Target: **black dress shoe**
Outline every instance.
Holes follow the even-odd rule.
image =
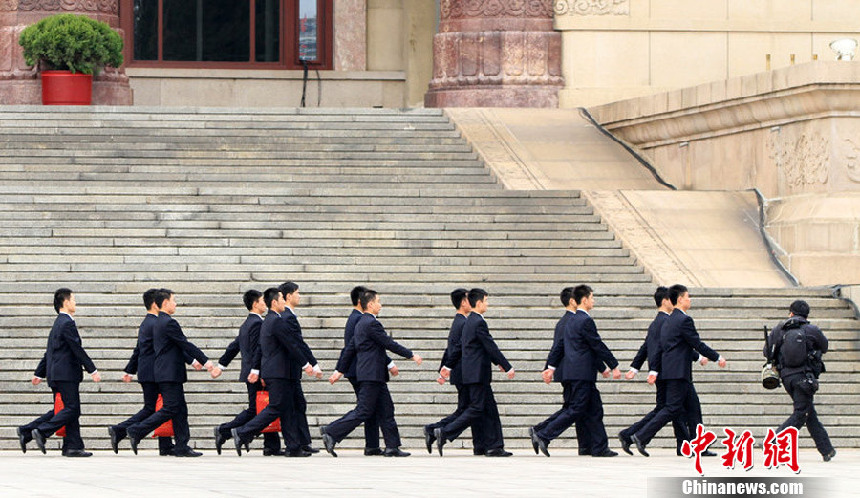
[[[824,462],[828,462],[836,455],[836,451],[835,449],[831,449],[831,451],[826,454],[822,455],[823,459]]]
[[[636,445],[637,449],[638,452],[642,455],[646,457],[650,456],[648,452],[646,451],[645,446],[639,439],[635,434],[634,434],[630,436],[631,441]]]
[[[194,450],[190,448],[187,449],[182,451],[174,451],[174,455],[177,457],[198,457],[202,456],[202,453]]]
[[[486,454],[486,450],[482,448],[474,448],[473,451],[473,455],[476,456],[485,456]]]
[[[116,429],[112,425],[108,429],[109,437],[110,435],[110,440],[111,448],[115,454],[118,454],[118,445],[121,438],[120,437]]]
[[[269,449],[264,447],[263,452],[263,456],[284,456],[286,455],[286,451],[282,449],[276,450]]]
[[[382,456],[384,452],[381,448],[365,448],[364,451],[364,455],[367,456]]]
[[[714,457],[718,456],[718,454],[709,450],[706,450],[701,453],[701,456],[710,457]]]
[[[634,455],[630,448],[632,441],[621,433],[619,433],[618,436],[619,442],[620,440],[622,450],[629,455]]]
[[[173,448],[169,448],[171,449],[160,449],[159,452],[159,456],[175,456],[175,454]]]
[[[23,453],[27,452],[26,444],[33,438],[28,434],[24,434],[26,433],[19,426],[17,429],[17,434],[19,442],[20,447]]]
[[[223,437],[219,426],[214,427],[214,435],[216,451],[219,456],[222,452],[222,447],[226,439]]]
[[[312,454],[315,454],[320,452],[320,450],[309,445],[303,445],[305,446],[301,446],[301,449]]]
[[[592,457],[614,457],[618,455],[618,453],[612,450],[608,449],[607,449],[602,452],[597,454],[592,454]]]
[[[383,456],[388,457],[407,457],[411,455],[411,453],[403,451],[399,448],[386,448],[383,453]]]
[[[62,453],[63,456],[75,458],[76,457],[91,457],[93,453],[82,450],[67,450]]]
[[[578,455],[581,456],[590,456],[592,455],[592,451],[589,449],[579,449],[578,451]]]
[[[43,454],[46,454],[46,448],[45,444],[47,439],[41,433],[38,429],[33,429],[31,433],[31,437],[36,443],[38,447]]]
[[[502,448],[494,448],[496,449],[488,450],[485,454],[485,456],[490,457],[509,457],[513,455],[512,453],[507,451]]]
[[[436,428],[434,431],[434,436],[436,440],[437,449],[440,455],[440,457],[443,456],[443,447],[446,443],[446,439],[442,431],[442,428]]]
[[[288,457],[308,457],[312,456],[313,453],[301,448],[298,449],[283,453]]]
[[[338,456],[334,450],[336,443],[332,437],[326,431],[327,426],[321,426],[320,431],[325,448],[327,452],[336,458]]]
[[[539,446],[536,433],[534,427],[529,427],[528,432],[533,448],[535,454],[538,455],[539,453]]]
[[[242,446],[244,445],[247,453],[248,449],[248,443],[243,442],[241,438],[238,433],[238,428],[231,429],[231,433],[238,456],[242,456]]]
[[[436,440],[432,430],[431,431],[428,425],[423,428],[423,432],[425,440],[426,447],[429,454],[432,454],[432,448],[433,444]]]
[[[131,433],[127,433],[128,438],[133,452],[136,456],[138,453],[138,446],[141,440],[142,439]]]

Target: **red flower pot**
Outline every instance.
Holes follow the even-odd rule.
[[[79,73],[73,73],[70,71],[61,70],[57,71],[41,71],[42,87],[42,100],[44,105],[90,105],[92,101],[92,75]]]

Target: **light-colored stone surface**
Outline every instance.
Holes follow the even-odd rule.
[[[368,40],[367,25],[367,0],[341,0],[334,2],[333,23],[334,32],[333,39],[334,70],[339,71],[363,71],[368,69],[367,60],[368,55],[367,44]]]
[[[474,457],[464,451],[446,451],[446,456],[428,455],[420,448],[412,448],[413,457],[397,459],[365,457],[354,451],[342,451],[336,460],[324,454],[305,459],[263,458],[258,451],[240,458],[230,452],[220,457],[209,451],[203,457],[179,461],[145,452],[136,457],[128,451],[118,455],[101,451],[89,459],[66,459],[55,455],[45,456],[32,451],[26,455],[10,452],[0,453],[0,493],[6,496],[89,498],[140,496],[143,489],[148,495],[183,496],[193,490],[194,495],[242,497],[297,495],[318,497],[371,496],[423,497],[432,496],[487,496],[491,493],[507,497],[564,497],[641,496],[662,477],[698,477],[691,460],[654,452],[650,458],[623,455],[610,459],[573,456],[572,450],[556,450],[551,458],[535,456],[530,449],[517,451],[513,457],[505,459]],[[846,498],[855,496],[860,480],[852,470],[860,464],[860,451],[839,449],[837,457],[829,463],[822,462],[814,450],[804,450],[799,453],[800,474],[794,474],[788,468],[764,469],[761,449],[756,450],[753,470],[724,469],[717,458],[703,458],[704,480],[715,477],[726,478],[776,477],[809,482],[824,486],[827,498]],[[31,471],[37,465],[40,472]],[[659,496],[648,491],[647,496]]]

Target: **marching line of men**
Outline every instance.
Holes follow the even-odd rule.
[[[136,373],[144,395],[144,408],[127,420],[108,428],[112,449],[116,454],[120,440],[128,438],[136,455],[139,441],[167,421],[172,421],[175,443],[168,437],[159,437],[159,454],[186,457],[202,455],[191,449],[183,384],[187,380],[186,363],[217,378],[238,354],[242,356],[239,380],[246,383],[249,405],[231,421],[213,428],[217,453],[231,437],[238,455],[275,420],[279,418],[285,447],[282,451],[277,433],[264,434],[264,456],[308,457],[320,451],[312,447],[306,412],[307,404],[301,386],[302,372],[321,379],[323,372],[305,340],[294,309],[301,301],[298,285],[289,281],[276,288],[247,291],[243,298],[249,314],[217,365],[187,339],[173,316],[176,310],[175,294],[167,289],[151,289],[142,294],[147,314],[139,328],[137,344],[124,371],[123,382],[130,382]],[[552,344],[542,376],[545,383],[560,382],[564,389],[561,409],[528,430],[535,453],[549,456],[550,443],[575,423],[580,455],[613,458],[604,426],[602,402],[596,384],[597,375],[621,379],[618,361],[602,340],[590,314],[596,301],[589,285],[564,288],[560,297],[566,311],[556,326]],[[701,408],[692,378],[692,363],[714,361],[725,368],[726,360],[702,341],[689,314],[691,300],[686,286],[658,287],[653,297],[659,311],[625,377],[632,380],[647,360],[649,368],[648,383],[656,386],[656,407],[636,423],[617,434],[623,450],[632,456],[631,445],[647,457],[646,445],[665,424],[672,421],[678,450],[702,421]],[[423,429],[427,450],[432,454],[434,443],[441,457],[444,445],[456,439],[467,428],[471,428],[474,454],[506,458],[500,417],[491,385],[493,364],[513,379],[516,372],[495,343],[483,316],[488,307],[488,292],[477,289],[457,289],[450,294],[456,312],[439,369],[438,384],[452,383],[459,391],[456,411]],[[354,308],[344,329],[344,346],[329,382],[333,384],[346,375],[357,397],[356,407],[339,419],[319,428],[326,451],[336,458],[335,446],[364,423],[365,455],[410,456],[402,449],[387,381],[400,372],[387,351],[422,364],[422,357],[392,339],[377,317],[382,305],[377,292],[358,285],[350,292]],[[32,439],[45,454],[45,440],[63,426],[67,430],[61,454],[71,457],[87,457],[79,429],[80,404],[79,387],[84,369],[99,383],[101,376],[82,346],[74,319],[76,304],[73,291],[63,288],[54,293],[54,307],[58,314],[49,336],[46,351],[31,380],[34,386],[47,379],[54,395],[60,394],[64,407],[55,414],[53,409],[17,431],[22,452]],[[257,414],[256,397],[261,389],[269,392],[269,405]],[[802,409],[814,414],[814,408],[804,398]],[[156,399],[161,394],[164,407],[156,411]],[[827,441],[821,454],[835,453]],[[805,423],[797,416],[789,420],[796,426]],[[386,449],[379,448],[380,429]]]

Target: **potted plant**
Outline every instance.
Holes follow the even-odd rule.
[[[121,36],[106,23],[92,19],[84,15],[59,14],[47,17],[24,29],[19,38],[19,43],[23,48],[24,57],[27,64],[34,65],[38,64],[41,75],[43,105],[90,105],[92,98],[92,77],[106,66],[119,67],[123,61],[123,42]]]

